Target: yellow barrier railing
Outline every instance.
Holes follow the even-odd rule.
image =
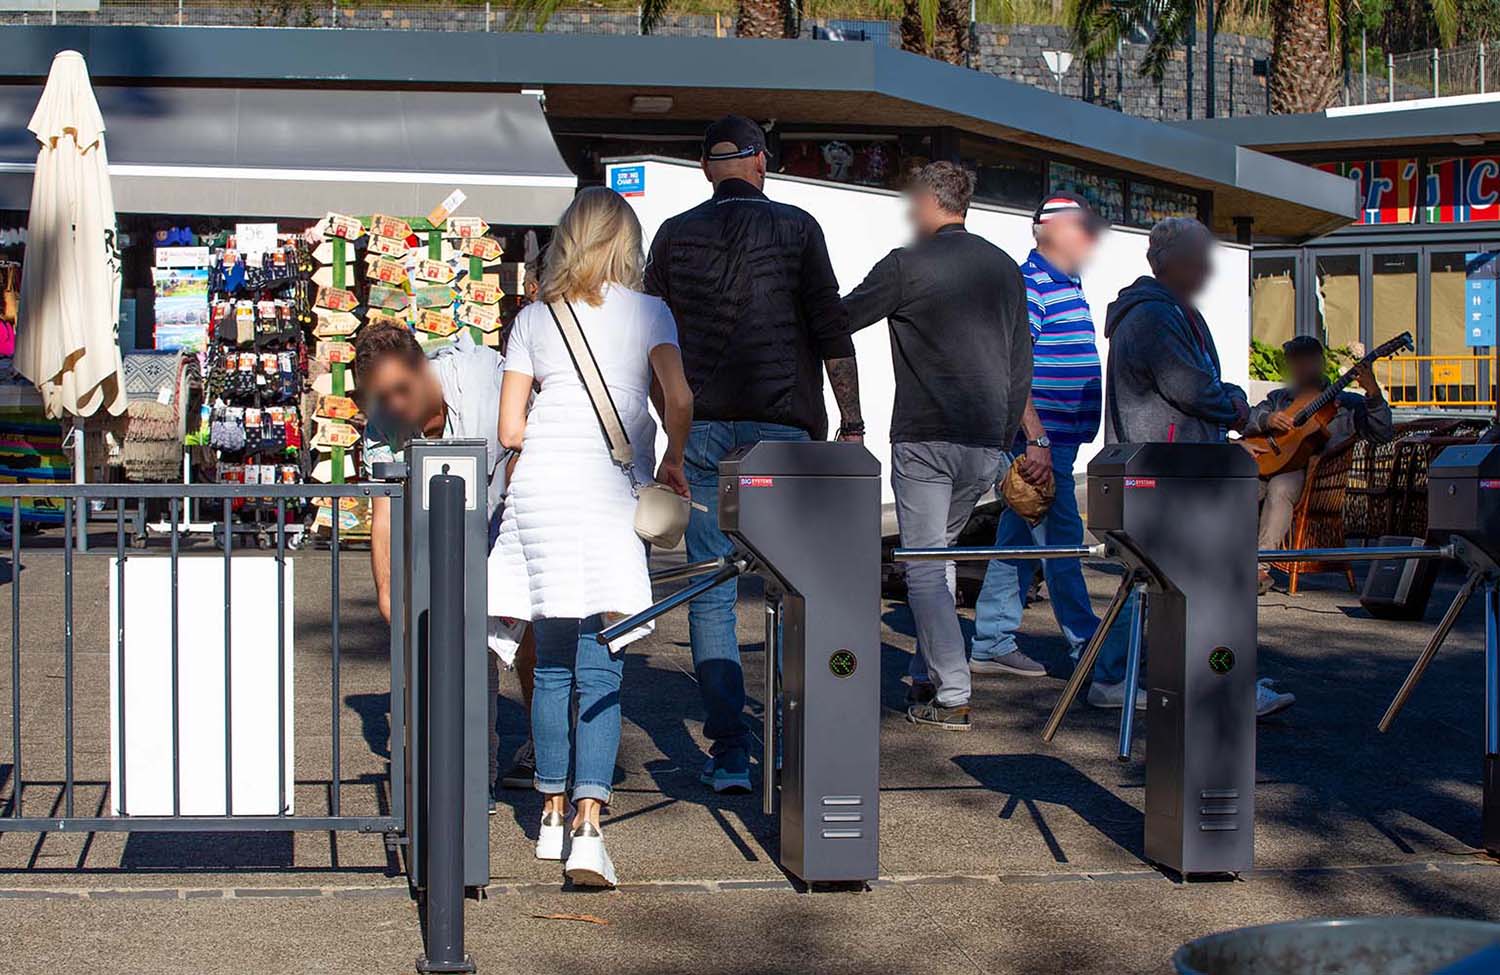
[[[1391,405],[1398,407],[1451,407],[1474,408],[1495,406],[1493,358],[1488,355],[1404,355],[1376,361],[1374,365],[1376,376]]]

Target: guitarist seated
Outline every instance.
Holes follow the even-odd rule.
[[[1274,391],[1251,410],[1245,434],[1286,434],[1295,428],[1291,406],[1302,395],[1323,391],[1329,384],[1325,376],[1325,350],[1316,337],[1297,336],[1283,345],[1290,385]],[[1369,363],[1363,361],[1353,369],[1354,379],[1365,393],[1339,392],[1336,399],[1337,410],[1316,453],[1336,454],[1360,437],[1376,441],[1388,441],[1393,433],[1392,414]],[[1260,493],[1263,502],[1259,522],[1259,548],[1276,549],[1283,546],[1306,475],[1306,466],[1284,471],[1261,481]],[[1267,569],[1259,569],[1259,593],[1269,591],[1272,581]]]

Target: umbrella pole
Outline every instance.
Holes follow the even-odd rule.
[[[83,417],[74,417],[72,429],[72,456],[73,480],[76,485],[86,484],[86,437]],[[74,507],[74,524],[69,530],[75,531],[76,550],[84,553],[88,552],[87,533],[88,503],[87,499],[82,499]]]

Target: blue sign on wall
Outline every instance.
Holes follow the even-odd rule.
[[[1467,347],[1488,347],[1496,344],[1496,315],[1497,281],[1500,277],[1500,255],[1494,252],[1466,253],[1466,323],[1465,334]]]
[[[645,192],[646,174],[644,165],[614,166],[609,173],[610,188],[621,195],[627,197],[644,196]]]

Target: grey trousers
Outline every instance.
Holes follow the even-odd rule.
[[[1002,459],[1001,449],[939,442],[911,442],[892,444],[892,481],[901,542],[904,547],[943,547],[952,545],[968,520],[979,497],[994,484]],[[905,564],[909,605],[916,624],[918,647],[928,676],[936,690],[936,703],[947,708],[968,704],[970,696],[970,676],[965,643],[957,615],[952,580],[953,562],[924,561]]]

